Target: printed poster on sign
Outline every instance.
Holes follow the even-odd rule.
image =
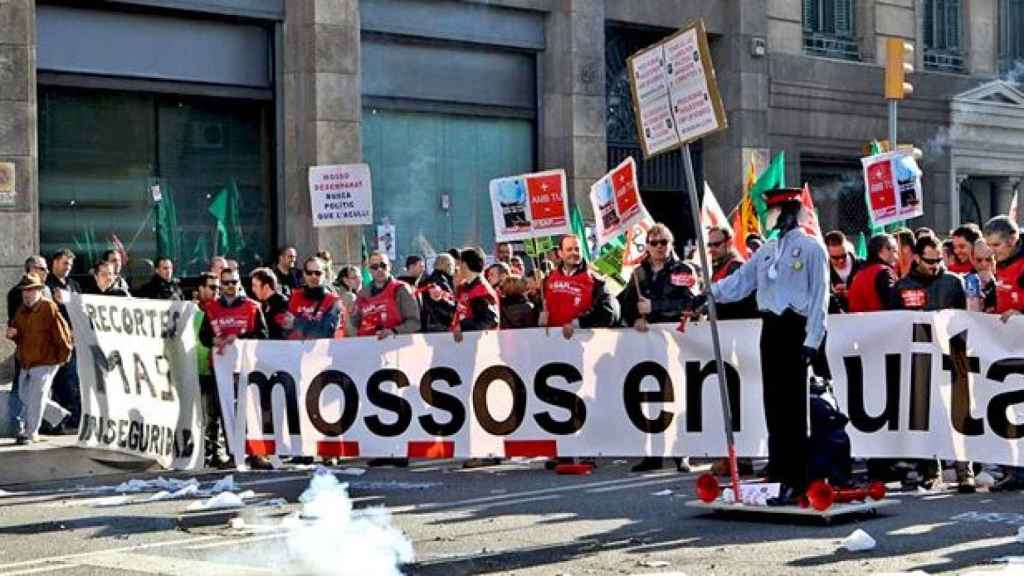
[[[309,185],[313,223],[313,227],[322,227],[372,224],[373,220],[371,175],[368,164],[314,166],[309,168]]]
[[[490,182],[490,195],[495,231],[495,240],[499,242],[524,240],[531,238],[562,235],[570,232],[568,201],[565,172],[561,169],[543,172],[496,179]]]
[[[630,156],[614,169],[599,180],[591,187],[590,198],[596,221],[598,244],[604,245],[627,230],[642,219],[645,213],[639,194],[635,160]]]
[[[377,250],[386,253],[393,264],[397,259],[397,250],[396,246],[397,242],[395,226],[387,221],[377,226]]]
[[[645,157],[672,150],[727,127],[727,121],[711,60],[703,21],[698,21],[663,41],[633,55],[627,61],[637,127]]]
[[[870,216],[874,225],[881,226],[917,217],[923,215],[923,201],[922,172],[914,159],[911,150],[900,150],[862,158],[866,195]]]
[[[12,162],[0,162],[0,206],[14,206],[16,203],[16,190],[15,185],[16,179],[15,164]]]

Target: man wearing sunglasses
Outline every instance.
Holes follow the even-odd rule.
[[[226,443],[221,432],[223,424],[218,398],[216,382],[213,372],[210,347],[203,344],[201,338],[197,338],[196,355],[202,405],[206,421],[204,428],[205,436],[205,462],[216,468],[224,468],[230,465]],[[219,296],[219,277],[209,272],[202,272],[196,294],[196,304],[199,310],[194,317],[194,326],[197,336],[201,333],[207,309]]]
[[[922,235],[917,239],[914,249],[914,265],[908,276],[896,282],[894,289],[896,296],[893,300],[894,309],[930,311],[948,309],[966,309],[966,291],[961,277],[946,270],[943,259],[941,243],[934,235]]]
[[[707,246],[712,263],[712,283],[720,281],[738,271],[745,261],[736,251],[732,231],[727,227],[714,226],[709,229]],[[717,306],[718,318],[722,320],[758,318],[758,313],[755,295],[751,294],[739,302],[724,304]],[[757,251],[752,249],[752,253]]]
[[[833,230],[824,235],[824,240],[829,257],[830,267],[830,281],[831,295],[829,309],[830,313],[840,313],[848,311],[849,303],[848,291],[854,277],[863,266],[863,262],[855,257],[851,247],[844,233],[838,230]]]
[[[419,331],[421,323],[419,309],[411,288],[391,275],[389,258],[386,253],[379,251],[372,251],[369,256],[368,261],[372,282],[360,290],[346,327],[346,335],[375,336],[380,339],[399,334],[411,334]]]
[[[282,325],[291,331],[288,337],[293,340],[322,339],[330,339],[335,337],[341,317],[342,311],[339,297],[327,289],[326,266],[324,261],[315,256],[307,258],[303,265],[304,287],[293,289],[289,302],[288,313]]]

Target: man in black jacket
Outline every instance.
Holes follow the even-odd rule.
[[[434,269],[431,274],[422,280],[418,289],[424,292],[421,297],[421,323],[423,332],[446,332],[450,329],[455,312],[454,295],[454,281],[453,274],[455,266],[455,259],[447,253],[438,255],[434,263]]]
[[[909,275],[897,282],[894,287],[895,296],[892,300],[893,309],[930,311],[948,309],[966,309],[966,294],[962,278],[946,270],[943,261],[942,248],[938,239],[930,235],[923,235],[917,239],[914,249],[914,265]]]
[[[52,394],[55,402],[69,410],[70,414],[63,426],[65,430],[77,432],[80,423],[81,409],[80,383],[77,371],[77,357],[74,349],[68,362],[60,367],[54,379],[52,387]],[[75,255],[71,250],[64,248],[54,253],[51,259],[51,269],[45,281],[45,285],[49,288],[61,314],[71,328],[71,322],[66,305],[70,298],[70,293],[81,293],[79,284],[69,276],[74,264]]]
[[[288,312],[289,300],[279,290],[276,276],[270,268],[258,268],[250,273],[250,277],[253,296],[261,303],[262,310],[267,326],[269,340],[288,340],[290,330],[284,327]]]
[[[172,259],[165,257],[161,257],[156,260],[154,275],[150,281],[139,288],[136,293],[137,297],[150,299],[180,301],[184,299],[178,280],[174,276],[174,265]]]
[[[829,313],[840,313],[848,311],[848,291],[855,275],[863,266],[863,262],[855,257],[845,235],[840,230],[829,231],[823,238],[829,255],[830,270],[830,292]]]

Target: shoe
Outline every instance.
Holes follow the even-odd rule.
[[[769,498],[767,501],[767,505],[776,507],[785,506],[792,506],[797,504],[799,496],[797,492],[792,488],[784,484],[780,488],[779,496],[774,498]]]
[[[400,468],[407,468],[409,464],[409,458],[375,458],[367,462],[367,466],[372,467],[392,466]]]
[[[975,475],[973,468],[970,463],[962,463],[958,462],[956,465],[956,473],[958,485],[958,492],[962,494],[972,494],[976,492]]]
[[[302,456],[300,457],[293,457],[288,460],[288,464],[301,465],[309,465],[313,464],[314,458],[310,456]]]
[[[26,436],[18,436],[15,441],[15,444],[19,446],[24,446],[29,445],[31,444],[31,440]]]
[[[685,473],[691,473],[691,468],[689,458],[675,458],[676,468],[678,472]]]
[[[249,467],[255,470],[273,470],[274,468],[272,464],[267,457],[254,455],[248,457],[247,460]]]
[[[501,464],[502,459],[498,458],[470,458],[463,462],[462,468],[467,469],[471,469],[492,466]]]
[[[632,467],[630,471],[638,473],[654,471],[655,470],[659,470],[663,468],[663,458],[657,457],[645,457],[637,464]]]

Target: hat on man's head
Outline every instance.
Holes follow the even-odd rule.
[[[36,289],[41,289],[44,287],[44,283],[35,276],[30,274],[26,274],[23,278],[20,288],[23,292],[25,290]]]
[[[766,204],[769,208],[778,206],[785,202],[791,201],[795,201],[799,202],[801,198],[803,190],[802,188],[777,188],[766,191],[764,194]]]

